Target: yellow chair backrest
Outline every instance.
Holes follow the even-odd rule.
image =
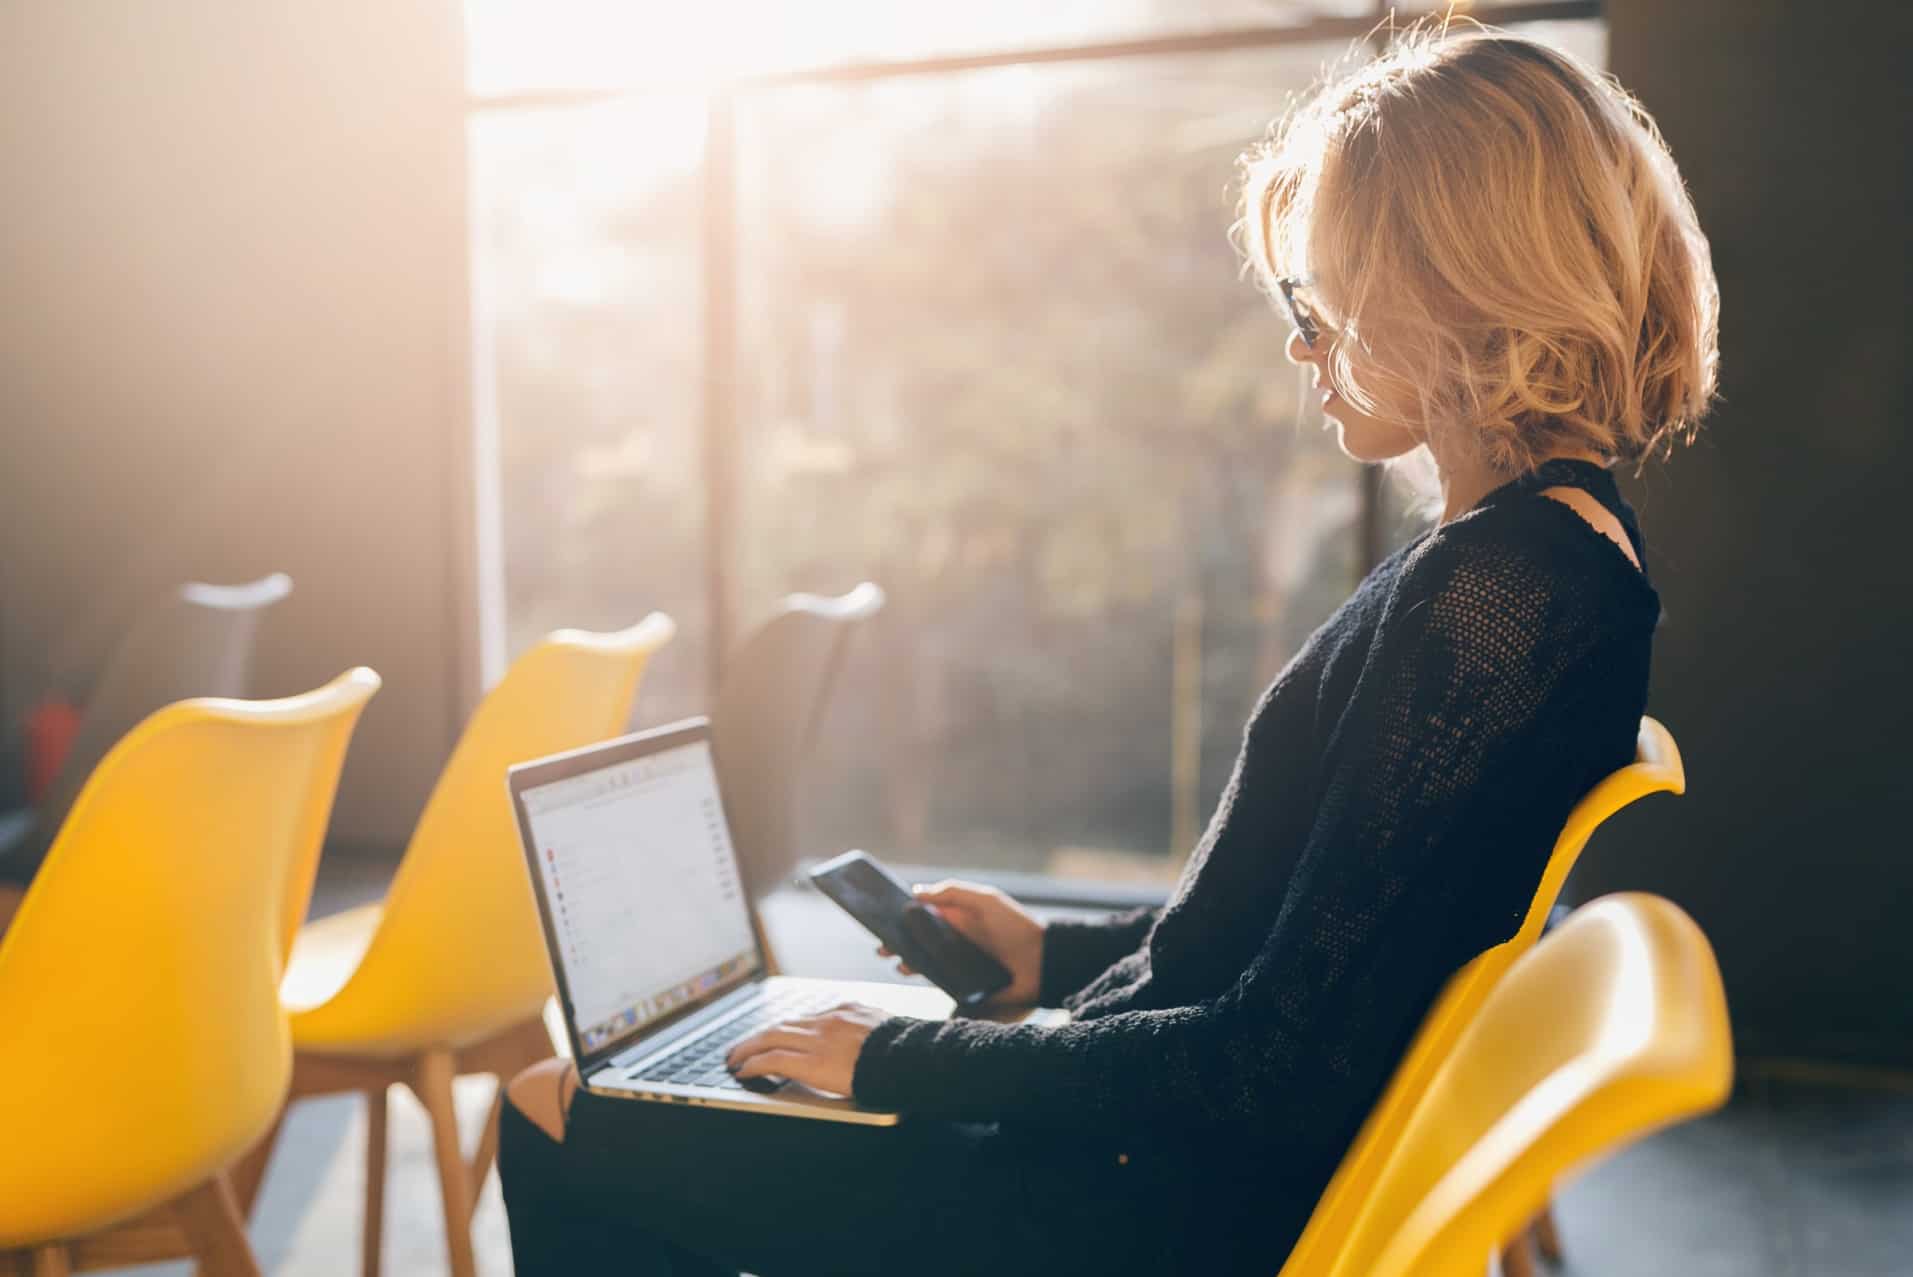
[[[1512,939],[1476,957],[1447,983],[1334,1175],[1282,1269],[1281,1277],[1316,1277],[1329,1271],[1356,1216],[1397,1142],[1402,1129],[1433,1076],[1509,966],[1537,942],[1567,878],[1597,826],[1639,798],[1661,792],[1684,793],[1685,779],[1681,758],[1671,734],[1655,719],[1643,716],[1638,734],[1636,760],[1600,781],[1572,810],[1553,849],[1521,927]]]
[[[312,870],[346,743],[379,678],[370,670],[354,669],[319,690],[279,701],[191,700],[164,707],[137,725],[106,754],[80,790],[0,948],[0,1249],[92,1231],[197,1186],[257,1142],[279,1111],[290,1079],[290,1040],[277,989],[285,962],[284,903],[294,894],[286,879]]]
[[[617,736],[627,725],[639,679],[650,657],[676,633],[672,618],[655,612],[633,627],[611,634],[558,630],[520,656],[475,710],[426,804],[386,898],[383,914],[360,963],[337,994],[298,1019],[301,1047],[323,1051],[329,1039],[376,1051],[385,1042],[394,1054],[415,1050],[421,1042],[460,1046],[536,1014],[552,990],[549,964],[506,786],[506,771],[513,764]]]
[[[321,737],[316,765],[322,774],[333,777],[333,783],[309,788],[299,816],[300,826],[295,841],[295,858],[286,876],[279,921],[281,973],[285,969],[300,929],[308,914],[337,792],[337,778],[341,775],[357,719],[357,715],[343,730],[334,730]],[[372,674],[374,691],[380,686],[377,676]]]
[[[1334,1277],[1479,1277],[1493,1255],[1531,1219],[1562,1175],[1667,1124],[1719,1107],[1729,1095],[1733,1072],[1732,1043],[1720,974],[1705,935],[1681,909],[1659,897],[1626,893],[1595,901],[1517,962],[1487,998],[1406,1126],[1399,1149],[1377,1181],[1336,1266]]]

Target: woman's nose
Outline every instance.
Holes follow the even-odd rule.
[[[1314,363],[1315,354],[1303,339],[1299,331],[1292,329],[1284,350],[1289,361],[1299,366]]]

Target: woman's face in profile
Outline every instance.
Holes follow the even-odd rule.
[[[1352,459],[1364,463],[1378,463],[1404,455],[1420,445],[1421,440],[1406,427],[1380,421],[1363,413],[1336,393],[1329,375],[1326,354],[1327,338],[1318,339],[1318,348],[1312,350],[1299,331],[1292,330],[1284,351],[1291,362],[1312,369],[1313,388],[1319,396],[1324,416],[1336,426],[1339,448]]]

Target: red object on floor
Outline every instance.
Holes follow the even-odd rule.
[[[34,707],[27,716],[25,727],[26,747],[26,787],[29,800],[37,803],[50,787],[65,761],[79,728],[80,712],[74,705],[56,698],[47,698]]]

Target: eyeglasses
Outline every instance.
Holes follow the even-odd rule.
[[[1307,304],[1296,297],[1295,290],[1313,284],[1313,276],[1282,276],[1275,281],[1282,295],[1290,320],[1308,348],[1314,349],[1322,335],[1324,327]]]

